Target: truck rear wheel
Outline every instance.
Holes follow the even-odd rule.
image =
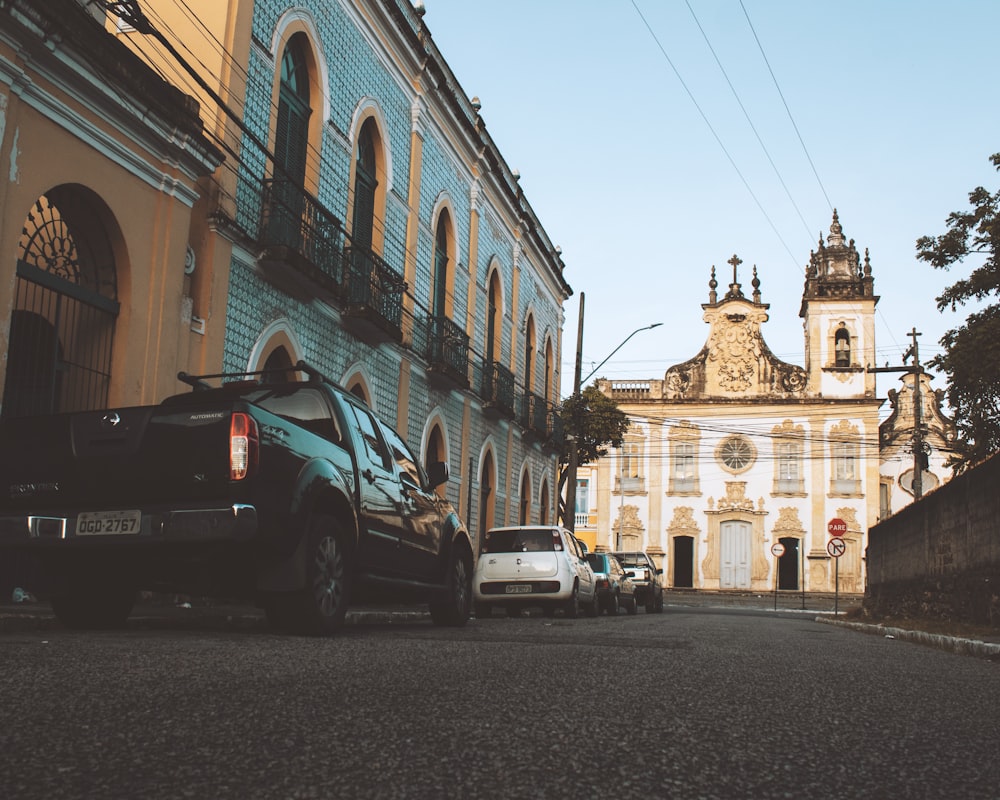
[[[432,620],[435,625],[458,627],[465,625],[470,615],[472,595],[472,576],[471,555],[465,547],[452,549],[447,579],[447,593],[444,597],[432,600],[429,605]]]
[[[333,633],[343,625],[348,605],[350,590],[350,558],[345,538],[338,530],[333,516],[314,515],[307,520],[305,528],[305,586],[297,591],[271,597],[265,607],[268,618],[276,627],[287,632],[315,635],[327,635]]]

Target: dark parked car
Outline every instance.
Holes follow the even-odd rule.
[[[613,555],[619,560],[635,584],[637,599],[640,604],[644,605],[647,613],[661,613],[663,609],[663,589],[659,577],[662,573],[662,569],[657,568],[651,557],[643,552],[617,552]]]
[[[630,615],[637,613],[638,605],[634,584],[617,559],[609,553],[588,553],[586,557],[594,574],[600,608],[610,615],[617,615],[620,607],[624,606]]]

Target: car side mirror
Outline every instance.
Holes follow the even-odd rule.
[[[428,464],[428,478],[431,488],[435,488],[447,482],[449,478],[449,472],[448,463],[439,461]]]

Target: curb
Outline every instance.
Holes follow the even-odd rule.
[[[1000,660],[1000,644],[964,638],[948,636],[887,626],[838,620],[817,615],[815,622],[842,627],[872,635],[880,635],[885,638],[909,641],[958,654],[969,655],[990,660]]]
[[[228,608],[181,610],[170,607],[162,609],[137,609],[127,620],[126,627],[149,628],[182,625],[194,628],[226,625],[236,629],[269,629],[268,623],[263,613],[248,609]],[[46,609],[15,611],[0,609],[0,633],[63,629],[52,613]],[[347,626],[371,623],[416,622],[429,619],[429,612],[417,610],[358,608],[347,612],[344,623]]]

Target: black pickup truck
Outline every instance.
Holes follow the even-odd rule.
[[[156,405],[9,419],[0,423],[0,553],[18,551],[37,557],[47,576],[53,609],[60,622],[73,628],[119,626],[128,618],[140,589],[256,602],[275,626],[289,632],[329,634],[341,625],[350,601],[427,601],[435,624],[464,625],[470,614],[474,551],[469,533],[452,506],[434,490],[449,479],[446,463],[431,463],[425,471],[401,437],[357,398],[302,361],[294,368],[305,380],[274,382],[264,372],[178,377],[193,387]]]

